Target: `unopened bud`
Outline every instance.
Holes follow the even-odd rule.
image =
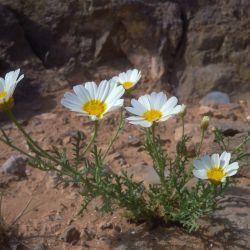
[[[200,126],[202,130],[207,130],[207,129],[209,125],[209,117],[208,116],[204,116],[202,119],[201,124]]]
[[[217,131],[217,128],[213,126],[211,130],[213,133]]]
[[[181,105],[181,110],[179,114],[182,118],[183,117],[186,115],[187,110],[187,106],[184,104]]]

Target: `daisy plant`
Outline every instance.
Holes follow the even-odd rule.
[[[152,159],[152,166],[160,181],[155,184],[147,184],[137,181],[125,171],[114,171],[107,167],[108,163],[106,157],[125,124],[123,104],[124,100],[124,93],[136,85],[142,74],[135,69],[120,74],[108,81],[104,80],[99,83],[89,82],[74,86],[72,92],[65,92],[61,102],[64,107],[92,121],[94,130],[87,144],[80,130],[72,139],[73,156],[68,157],[69,153],[66,148],[61,149],[54,146],[49,150],[44,150],[30,136],[19,123],[11,111],[13,104],[13,94],[17,83],[22,79],[23,75],[18,78],[19,70],[6,74],[5,79],[0,78],[0,111],[6,112],[24,136],[29,147],[27,151],[16,145],[2,128],[1,141],[21,153],[27,156],[30,165],[43,171],[56,171],[59,181],[65,183],[72,182],[79,186],[79,191],[83,197],[83,202],[79,213],[88,208],[88,204],[97,197],[101,197],[102,203],[98,209],[105,212],[110,212],[121,207],[124,214],[130,221],[139,222],[146,221],[153,225],[160,221],[170,225],[174,223],[181,225],[189,231],[197,230],[199,226],[198,219],[205,215],[212,213],[216,207],[217,201],[224,193],[227,187],[233,183],[232,176],[237,173],[240,164],[249,154],[245,152],[245,146],[250,140],[250,133],[230,154],[223,134],[218,130],[214,130],[215,139],[221,147],[222,154],[202,155],[202,145],[209,126],[209,117],[204,117],[200,123],[201,139],[197,146],[196,155],[190,156],[187,152],[187,143],[190,139],[185,133],[184,124],[187,113],[187,107],[183,104],[179,104],[176,96],[169,97],[163,92],[147,94],[131,101],[131,105],[125,108],[128,113],[127,122],[144,131],[145,135],[144,149]],[[175,153],[170,153],[166,151],[157,129],[159,123],[167,123],[174,116],[181,121],[182,129],[182,137],[176,145]],[[99,148],[95,140],[98,131],[103,128],[99,125],[108,113],[120,109],[121,113],[115,133],[104,151]],[[195,184],[190,184],[194,178],[196,180]]]

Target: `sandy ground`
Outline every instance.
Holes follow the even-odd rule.
[[[202,227],[197,233],[189,234],[177,226],[159,226],[153,229],[149,229],[146,224],[135,225],[129,223],[120,215],[121,211],[104,215],[94,210],[101,201],[97,200],[91,203],[87,211],[81,216],[75,216],[79,210],[82,199],[76,187],[60,185],[56,188],[52,173],[47,173],[27,167],[27,178],[18,180],[14,175],[1,175],[1,186],[4,192],[2,210],[5,220],[9,223],[20,213],[30,199],[32,199],[28,209],[18,222],[18,230],[19,234],[16,240],[25,249],[39,249],[43,246],[47,249],[125,249],[240,249],[249,248],[250,226],[249,210],[250,198],[250,184],[249,173],[236,176],[238,182],[235,187],[229,190],[222,203],[225,205],[213,218],[202,221]],[[35,139],[47,150],[53,144],[70,148],[70,135],[80,129],[88,138],[92,130],[91,122],[86,118],[79,117],[60,106],[60,100],[64,92],[61,91],[52,96],[39,97],[34,100],[27,100],[17,104],[14,111],[26,130]],[[108,157],[109,166],[116,171],[127,170],[133,170],[133,166],[140,164],[151,164],[151,159],[140,149],[143,142],[143,133],[141,129],[126,123],[124,130],[115,144]],[[241,102],[236,108],[232,105],[223,105],[215,108],[210,111],[212,115],[211,124],[233,124],[242,130],[236,135],[231,138],[231,148],[238,143],[239,139],[249,127],[247,119],[250,103]],[[169,153],[173,154],[179,129],[181,125],[177,117],[159,125],[158,132],[161,136],[164,147]],[[186,119],[188,132],[194,133],[194,138],[190,146],[192,150],[192,144],[198,141],[200,136],[199,125],[204,109],[197,104],[189,107]],[[97,140],[98,145],[103,148],[107,147],[106,143],[115,129],[119,114],[115,112],[106,116],[101,125]],[[81,234],[80,240],[72,244],[64,242],[60,239],[62,234],[69,225],[75,225]],[[18,131],[5,119],[1,118],[1,125],[16,143],[25,147],[24,140]],[[217,148],[211,131],[207,131],[203,151],[209,153],[216,152]],[[12,155],[18,154],[0,143],[0,165]],[[135,91],[136,96],[149,89]],[[137,173],[138,180],[144,174]],[[226,214],[230,213],[230,219]],[[224,220],[228,217],[228,222]]]

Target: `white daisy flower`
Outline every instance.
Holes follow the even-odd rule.
[[[121,86],[117,86],[116,82],[111,80],[110,81],[102,80],[99,86],[94,82],[87,82],[83,85],[77,85],[73,87],[74,93],[68,92],[64,94],[64,97],[61,102],[63,106],[67,107],[72,111],[77,112],[85,116],[89,116],[93,120],[98,120],[102,118],[105,113],[115,110],[119,108],[123,105],[123,99],[120,99],[126,90]]]
[[[213,154],[211,157],[207,155],[203,156],[200,160],[196,160],[193,162],[194,168],[193,172],[194,176],[200,179],[207,179],[214,183],[223,182],[225,181],[226,177],[228,177],[232,176],[236,174],[239,167],[238,162],[236,162],[229,164],[231,156],[231,154],[227,152],[223,152],[220,157],[219,154]]]
[[[8,72],[5,76],[5,78],[1,78],[0,76],[0,112],[3,111],[5,111],[13,107],[14,103],[13,102],[13,96],[17,83],[23,79],[24,75],[20,75],[19,77],[20,69],[16,69],[18,70]]]
[[[144,127],[149,127],[156,123],[160,122],[165,121],[174,115],[181,111],[181,105],[177,105],[178,100],[174,96],[169,99],[167,97],[163,92],[157,93],[154,92],[148,95],[141,96],[138,100],[132,99],[131,101],[132,107],[126,107],[126,110],[135,115],[127,118],[128,122],[132,124],[140,125]]]
[[[116,81],[116,82],[124,87],[124,89],[128,90],[129,89],[136,85],[139,80],[140,80],[141,76],[141,72],[136,69],[132,69],[134,70],[129,70],[125,72],[121,73],[117,76],[113,77],[112,79]]]

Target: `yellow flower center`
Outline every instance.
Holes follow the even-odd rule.
[[[162,116],[162,112],[158,110],[150,110],[145,112],[144,112],[143,116],[146,121],[153,122],[159,120]]]
[[[92,99],[94,100],[91,100],[85,103],[82,108],[83,110],[84,111],[90,115],[96,116],[97,118],[101,118],[106,109],[106,103],[99,100],[98,100]]]
[[[220,182],[225,175],[224,169],[220,167],[213,167],[215,168],[211,168],[207,170],[207,173],[208,179],[212,181],[213,182]]]
[[[124,89],[128,89],[132,87],[134,84],[133,82],[125,82],[121,85],[123,85]]]
[[[0,91],[0,98],[5,98],[3,97],[7,96],[7,92],[3,91]]]

